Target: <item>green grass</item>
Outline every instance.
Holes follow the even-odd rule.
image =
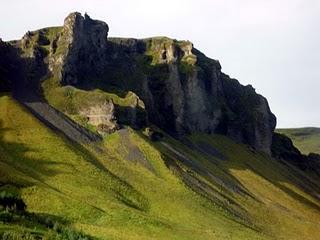
[[[170,49],[174,52],[176,47],[177,48],[182,49],[186,47],[187,45],[192,44],[188,41],[178,41],[174,39],[171,39],[167,37],[154,37],[150,38],[143,39],[143,40],[146,44],[146,55],[151,57],[152,58],[151,65],[153,66],[163,62],[162,55],[162,50],[167,49],[165,50],[170,50]],[[180,57],[182,58],[177,60],[180,61],[191,66],[194,66],[198,58],[194,55],[189,55],[187,56],[182,56]]]
[[[43,51],[47,54],[50,52],[50,48],[51,44],[58,36],[62,29],[62,27],[48,27],[50,28],[45,28],[35,31],[30,32],[30,36],[28,44],[25,46],[21,46],[23,57],[33,57],[33,52],[35,48],[39,47],[39,49]]]
[[[88,119],[80,113],[81,112],[97,105],[102,105],[106,102],[112,101],[117,107],[125,108],[128,107],[136,107],[136,104],[138,104],[139,109],[143,110],[145,108],[144,103],[140,100],[136,94],[130,91],[126,92],[123,96],[113,93],[108,93],[97,89],[89,91],[82,90],[71,86],[66,86],[62,87],[56,82],[54,78],[50,78],[44,81],[42,85],[46,99],[51,105],[60,111],[66,114],[75,121],[79,124],[85,127],[94,132],[96,132],[96,127],[88,123]]]
[[[294,144],[302,153],[307,154],[311,153],[311,152],[320,154],[320,128],[293,128],[291,129],[277,129],[277,133],[278,132],[287,136],[292,140]]]
[[[52,42],[58,35],[62,30],[62,27],[58,27],[60,26],[56,27],[52,27],[46,28],[44,29],[45,33],[46,36],[49,41]]]
[[[106,136],[103,142],[95,146],[82,146],[73,144],[49,129],[32,116],[8,95],[2,95],[0,101],[0,183],[19,186],[21,196],[27,205],[27,211],[36,214],[45,214],[66,223],[66,226],[99,239],[256,239],[313,239],[318,229],[320,218],[320,203],[310,192],[308,186],[319,192],[319,182],[291,166],[284,165],[266,156],[253,153],[245,146],[237,144],[224,137],[195,134],[186,139],[195,147],[191,148],[166,135],[161,142],[152,142],[141,132],[128,128]],[[223,159],[204,152],[194,146],[200,146],[203,142],[223,155]],[[0,222],[0,232],[11,231],[17,232],[26,230],[15,224],[5,224]],[[40,227],[36,232],[43,237],[50,229]],[[193,180],[193,191],[187,186],[186,177]],[[211,191],[205,191],[198,186],[206,186]]]
[[[82,108],[86,108],[91,106],[94,104],[100,104],[106,101],[111,101],[115,104],[124,107],[135,106],[138,100],[138,104],[141,108],[145,107],[143,103],[136,94],[130,91],[126,92],[123,97],[115,93],[110,93],[102,91],[98,89],[87,91],[83,90],[70,86],[61,87],[60,85],[51,78],[44,81],[42,85],[47,101],[52,105],[61,111],[68,113],[78,113]]]

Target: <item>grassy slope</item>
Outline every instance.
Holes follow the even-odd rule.
[[[308,153],[312,152],[320,154],[320,128],[294,128],[292,129],[277,129],[278,132],[283,134],[291,138],[294,144],[299,150],[305,154],[310,154]]]
[[[93,151],[90,146],[76,146],[49,130],[8,96],[1,96],[0,104],[0,182],[11,183],[23,185],[22,196],[26,203],[29,211],[61,217],[77,229],[102,239],[314,239],[314,235],[318,230],[320,219],[320,202],[300,189],[302,185],[312,186],[314,179],[307,180],[307,176],[295,169],[281,164],[270,158],[252,153],[244,146],[236,144],[224,137],[219,136],[193,135],[188,140],[196,145],[204,141],[227,157],[223,160],[206,153],[189,148],[169,137],[163,142],[152,143],[141,133],[128,129],[109,135],[99,147],[102,151]],[[166,166],[174,162],[179,165],[185,174],[199,180],[198,185],[205,182],[212,190],[214,198],[197,194],[186,187],[174,168],[170,169]],[[193,161],[195,172],[181,158]],[[19,227],[0,224],[0,229]],[[240,188],[247,194],[233,190]],[[319,190],[318,186],[314,184],[314,190]]]

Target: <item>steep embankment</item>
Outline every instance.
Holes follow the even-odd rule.
[[[178,141],[165,134],[160,142],[151,142],[144,132],[126,128],[105,137],[100,147],[103,151],[98,153],[87,146],[76,145],[46,127],[9,96],[0,96],[0,120],[1,124],[0,145],[0,183],[18,186],[29,211],[45,217],[47,222],[54,221],[71,228],[102,239],[298,239],[313,240],[317,232],[320,219],[319,187],[319,179],[311,178],[293,166],[253,152],[247,146],[237,144],[225,137],[217,135],[196,134]],[[31,222],[22,224],[17,218],[14,222],[0,224],[0,231],[31,232],[31,235],[54,235],[56,230]]]
[[[292,140],[294,144],[301,152],[305,154],[314,153],[320,154],[320,129],[318,128],[294,128],[292,129],[277,129],[277,133],[278,132],[287,136]]]

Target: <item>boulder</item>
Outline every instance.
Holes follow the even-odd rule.
[[[88,123],[96,127],[97,127],[97,129],[100,134],[111,133],[115,131],[119,128],[115,118],[114,113],[115,107],[112,101],[105,101],[104,103],[100,104],[95,104],[87,108],[83,109],[80,111],[80,115],[81,115],[86,118]]]

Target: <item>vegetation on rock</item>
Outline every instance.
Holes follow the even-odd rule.
[[[164,37],[141,39],[107,38],[108,24],[77,13],[71,13],[66,19],[63,27],[46,28],[27,33],[22,40],[5,43],[0,40],[0,52],[4,57],[0,59],[0,235],[4,239],[190,239],[293,239],[313,240],[319,227],[320,215],[320,160],[317,154],[302,155],[289,138],[278,133],[273,133],[276,119],[270,110],[266,99],[255,92],[252,86],[243,86],[236,80],[223,73],[219,62],[208,58],[188,41],[179,41]]]

